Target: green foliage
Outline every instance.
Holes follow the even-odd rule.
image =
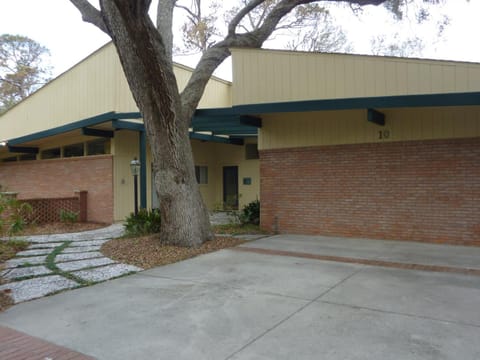
[[[145,209],[139,209],[138,215],[132,214],[126,218],[125,229],[127,236],[141,236],[160,232],[161,227],[161,223],[160,212],[156,209],[149,211]]]
[[[241,211],[239,217],[241,224],[250,224],[259,225],[260,221],[260,202],[259,200],[255,200],[246,205]]]
[[[60,211],[60,218],[61,222],[66,223],[74,223],[78,221],[79,213],[62,209]]]
[[[0,235],[5,236],[3,235],[11,236],[16,234],[22,231],[27,223],[26,219],[28,215],[32,212],[32,208],[30,204],[17,200],[12,194],[0,192]]]

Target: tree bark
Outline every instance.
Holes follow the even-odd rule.
[[[115,45],[132,93],[143,116],[146,132],[153,158],[154,183],[159,199],[162,224],[160,236],[161,241],[171,244],[186,246],[196,246],[213,237],[210,227],[208,212],[204,204],[196,181],[192,151],[189,136],[189,126],[192,113],[182,109],[180,96],[168,53],[165,49],[162,38],[148,16],[147,9],[141,5],[139,0],[135,6],[128,0],[109,1],[103,0],[100,3],[104,21]]]

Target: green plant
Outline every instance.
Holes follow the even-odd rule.
[[[60,218],[61,222],[66,223],[74,223],[78,221],[78,219],[79,213],[62,209],[60,211]]]
[[[242,225],[243,224],[250,224],[259,225],[260,221],[260,202],[259,200],[255,200],[244,206],[239,215],[239,219]]]
[[[27,223],[27,217],[32,212],[32,208],[30,204],[20,201],[11,193],[0,192],[0,235],[6,235],[11,236],[22,231]]]
[[[160,214],[159,210],[155,209],[149,211],[145,209],[140,209],[137,215],[132,213],[126,218],[125,227],[126,235],[131,236],[140,236],[159,232],[161,227],[161,221]]]

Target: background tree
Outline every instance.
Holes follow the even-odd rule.
[[[44,65],[49,55],[49,50],[30,38],[19,35],[4,34],[0,36],[0,113],[5,111],[29,95],[50,80],[51,72],[49,67]]]
[[[301,6],[318,2],[310,0],[251,0],[239,7],[230,19],[225,32],[217,41],[209,42],[204,51],[185,88],[179,91],[173,70],[172,55],[173,40],[172,23],[176,0],[159,0],[158,9],[157,28],[148,15],[151,0],[99,0],[99,10],[86,0],[70,0],[82,14],[83,20],[92,23],[111,37],[116,48],[132,94],[142,115],[153,158],[154,183],[159,199],[162,224],[160,235],[161,240],[172,244],[196,246],[212,237],[207,210],[201,197],[195,177],[192,151],[189,139],[189,125],[206,86],[214,71],[230,54],[230,48],[260,48],[284,19]],[[398,2],[400,6],[408,0],[326,0],[322,3],[345,3],[352,6],[379,5],[389,2]],[[249,15],[267,5],[267,9],[261,21],[251,31],[243,25],[249,21]]]

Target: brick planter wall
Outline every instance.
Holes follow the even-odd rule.
[[[261,151],[261,226],[266,229],[286,233],[315,234],[465,244],[480,244],[480,138],[466,139],[400,142],[268,150]]]
[[[47,160],[25,161],[0,164],[0,183],[5,190],[17,192],[19,200],[32,199],[49,199],[70,198],[74,195],[75,191],[82,190],[87,192],[87,221],[107,223],[113,223],[113,160],[112,155],[101,155],[99,156],[66,158]]]

